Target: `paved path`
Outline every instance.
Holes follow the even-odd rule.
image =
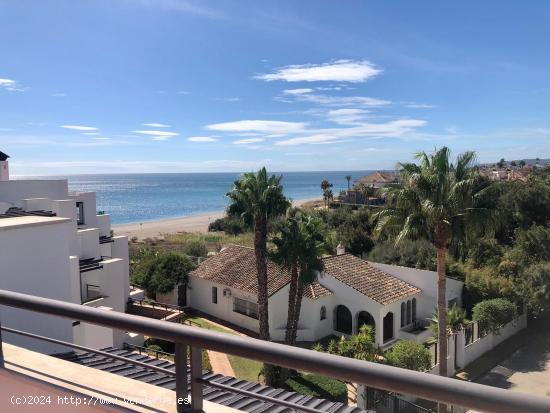
[[[208,350],[207,351],[213,373],[220,374],[227,376],[235,377],[235,374],[226,354]]]
[[[479,383],[511,390],[516,391],[544,396],[550,396],[550,331],[546,331],[532,334],[532,338],[527,344],[516,351],[509,357],[496,365],[488,372],[475,381]]]

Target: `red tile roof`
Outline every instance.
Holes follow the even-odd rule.
[[[420,289],[376,268],[368,263],[368,262],[350,254],[342,254],[323,258],[325,269],[325,273],[333,277],[364,295],[381,304],[385,305],[406,297],[420,292]]]

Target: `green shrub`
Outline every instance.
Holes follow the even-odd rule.
[[[548,262],[541,263],[532,265],[525,270],[520,278],[515,283],[531,314],[535,316],[539,316],[545,313],[550,313],[550,263]]]
[[[141,261],[136,267],[132,275],[132,279],[138,284],[144,287],[150,297],[158,293],[169,293],[178,283],[185,283],[187,280],[188,273],[196,267],[188,256],[180,253],[172,252],[163,252],[159,251],[156,255],[148,256]]]
[[[208,229],[209,232],[224,232],[231,235],[237,235],[245,232],[246,229],[243,223],[240,219],[233,217],[226,217],[221,218],[217,219],[209,224]]]
[[[419,343],[408,340],[401,340],[396,343],[389,352],[386,353],[386,359],[388,363],[393,366],[418,371],[426,371],[430,369],[431,365],[431,356],[429,350]]]
[[[208,254],[208,249],[205,241],[201,239],[195,238],[197,239],[191,239],[186,242],[183,247],[183,252],[188,255],[192,257],[206,257]]]
[[[500,329],[517,317],[517,308],[515,304],[508,300],[503,298],[497,298],[480,302],[473,307],[473,320],[479,323],[484,328],[496,334],[499,334]]]

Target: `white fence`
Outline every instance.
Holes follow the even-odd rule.
[[[483,332],[476,323],[471,324],[468,328],[463,329],[448,337],[448,351],[447,368],[449,376],[455,375],[456,371],[462,369],[475,360],[504,341],[525,328],[527,325],[527,317],[525,312],[503,327],[498,334],[490,332]],[[437,374],[439,370],[439,363],[436,363],[430,372]]]

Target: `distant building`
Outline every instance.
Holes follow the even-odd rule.
[[[2,172],[0,183],[0,288],[13,291],[121,312],[125,312],[129,294],[129,265],[127,236],[111,236],[110,215],[96,213],[96,195],[92,192],[69,193],[67,180],[10,180],[6,154],[0,152],[0,168]],[[121,346],[124,341],[140,340],[139,336],[112,329],[7,307],[1,307],[2,325],[94,348]],[[48,353],[61,350],[59,346],[45,342],[4,333],[5,341],[35,350]]]
[[[480,174],[485,177],[493,181],[517,181],[515,180],[525,181],[530,173],[532,172],[532,167],[516,168],[509,168],[511,167],[503,168],[492,168],[484,167],[479,170]]]
[[[358,179],[355,183],[355,185],[362,184],[378,189],[390,184],[398,183],[399,177],[398,172],[385,171],[377,171]]]

